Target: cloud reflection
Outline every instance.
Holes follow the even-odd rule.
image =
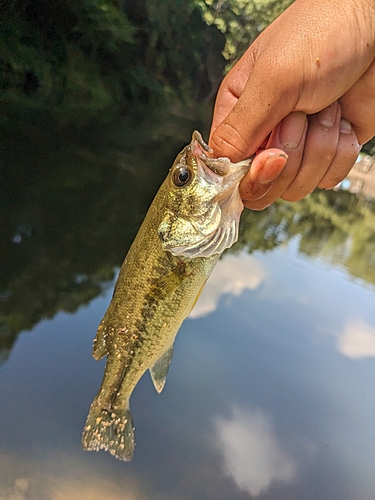
[[[207,315],[215,310],[222,295],[227,294],[238,296],[246,289],[256,289],[264,279],[266,274],[264,265],[259,260],[248,254],[235,255],[227,253],[223,257],[216,266],[203,291],[196,305],[189,316],[191,318],[196,318]]]
[[[226,473],[233,478],[239,488],[248,492],[255,497],[269,487],[274,480],[289,481],[295,477],[296,470],[295,461],[283,451],[278,440],[271,418],[264,411],[257,409],[253,411],[237,407],[233,407],[231,419],[217,417],[215,423],[216,438],[224,458]]]
[[[358,359],[366,357],[375,357],[375,328],[371,326],[362,320],[357,318],[354,318],[349,321],[344,330],[343,334],[339,337],[338,344],[338,349],[341,354],[354,359]]]
[[[71,455],[49,455],[47,461],[19,455],[8,455],[4,452],[0,456],[0,500],[24,500],[29,499],[68,500],[144,500],[144,496],[140,494],[136,478],[127,476],[126,483],[118,484],[111,478],[107,478],[105,472],[87,467],[84,458]]]
[[[95,477],[88,480],[69,480],[71,479],[56,481],[55,479],[56,484],[52,487],[51,487],[49,492],[51,500],[104,500],[137,500],[133,494],[122,491],[120,487],[118,487],[112,483],[106,482],[103,484],[98,484]]]

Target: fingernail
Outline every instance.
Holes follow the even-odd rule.
[[[307,121],[306,114],[300,111],[291,113],[281,121],[280,127],[279,138],[284,148],[291,149],[295,149],[299,146],[304,135],[306,125]]]
[[[274,154],[267,158],[261,170],[258,180],[261,184],[268,184],[275,181],[281,173],[281,172],[285,165],[288,159],[288,155],[284,153],[275,155]]]
[[[343,118],[340,121],[340,133],[347,134],[351,134],[352,132],[352,128],[351,123],[347,120]]]
[[[333,126],[336,121],[337,113],[337,103],[335,102],[329,106],[318,113],[317,112],[317,117],[321,125],[328,128]]]

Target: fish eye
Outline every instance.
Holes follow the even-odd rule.
[[[179,187],[180,187],[184,186],[188,184],[192,177],[192,173],[190,169],[187,166],[183,165],[179,165],[174,171],[172,175],[172,179],[174,184]]]

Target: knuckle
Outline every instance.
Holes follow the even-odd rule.
[[[239,160],[245,158],[247,147],[247,142],[241,135],[236,128],[224,121],[216,130],[213,135],[211,141],[211,146],[215,152],[218,152],[218,156],[227,156],[233,161]]]

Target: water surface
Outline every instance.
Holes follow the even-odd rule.
[[[204,500],[284,499],[293,500],[373,500],[375,488],[375,314],[374,207],[372,201],[344,191],[316,193],[298,204],[280,203],[260,213],[244,212],[238,244],[220,260],[193,312],[178,334],[173,360],[164,392],[157,396],[148,374],[143,377],[133,394],[131,404],[136,430],[136,451],[132,463],[119,462],[108,454],[81,451],[80,439],[88,408],[100,385],[105,362],[95,362],[91,356],[92,340],[112,294],[115,275],[156,189],[181,145],[180,137],[168,138],[158,150],[154,139],[148,135],[139,149],[128,143],[88,147],[85,141],[71,144],[68,156],[65,148],[39,146],[42,154],[29,157],[35,169],[23,168],[26,151],[9,149],[4,157],[2,195],[6,218],[2,229],[0,413],[0,499],[67,500],[71,499]]]

